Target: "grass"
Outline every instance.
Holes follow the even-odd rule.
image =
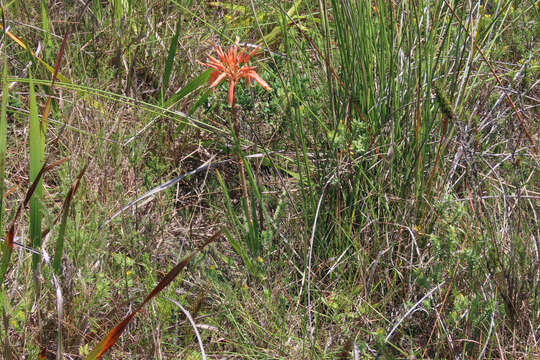
[[[106,2],[89,0],[86,7],[80,2],[41,1],[40,7],[22,2],[3,2],[1,26],[2,97],[0,117],[0,182],[2,247],[0,311],[0,358],[115,359],[239,359],[470,359],[536,359],[539,355],[540,296],[538,131],[540,9],[535,1],[498,0],[485,2],[419,1],[248,1],[203,3],[187,0],[142,2],[117,0]],[[234,120],[228,105],[226,84],[208,91],[209,72],[201,66],[216,44],[228,48],[238,38],[243,47],[261,46],[251,63],[273,90],[236,85]]]

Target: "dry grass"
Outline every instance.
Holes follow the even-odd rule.
[[[329,8],[327,29],[317,2],[255,2],[258,18],[253,17],[251,1],[233,2],[246,8],[246,15],[222,5],[183,1],[132,2],[93,1],[71,32],[59,71],[73,82],[56,84],[45,150],[51,161],[66,157],[70,159],[44,176],[43,227],[49,227],[62,210],[63,200],[85,163],[89,164],[69,212],[60,280],[63,303],[63,359],[84,359],[112,328],[133,311],[176,264],[223,227],[226,236],[191,259],[191,263],[136,315],[104,359],[201,359],[200,347],[189,321],[169,297],[192,314],[208,358],[222,359],[537,358],[540,329],[538,215],[540,208],[538,140],[538,43],[528,25],[538,26],[538,5],[532,0],[510,9],[510,1],[493,1],[484,8],[462,4],[454,10],[483,29],[478,38],[489,64],[505,86],[502,90],[484,60],[469,51],[465,33],[441,1],[414,9],[394,2],[366,8],[366,26],[378,27],[377,19],[390,19],[404,41],[387,51],[373,48],[375,42],[350,45],[373,57],[371,74],[345,52],[347,39],[339,37],[335,2],[322,2]],[[16,247],[2,286],[0,331],[1,359],[56,357],[58,348],[57,294],[45,264],[37,279],[42,291],[36,292],[29,252]],[[207,59],[211,43],[230,44],[237,35],[252,44],[275,28],[285,30],[270,41],[253,64],[274,89],[269,94],[258,88],[237,89],[239,129],[246,169],[249,201],[245,198],[238,179],[239,168],[223,86],[212,93],[201,83],[168,108],[164,104],[205,70],[196,61]],[[33,56],[5,36],[0,44],[0,58],[7,57],[11,84],[7,122],[5,225],[28,191],[28,71],[36,78],[39,111],[47,101],[51,72],[33,61]],[[80,2],[44,1],[50,26],[48,44],[39,9],[24,2],[3,3],[8,28],[53,66],[63,36],[83,7]],[[217,164],[185,178],[128,208],[104,226],[114,213],[146,192],[208,162]],[[418,52],[416,21],[425,11],[422,51],[442,48],[441,65],[434,67]],[[162,89],[169,48],[178,22],[181,30],[167,88]],[[18,242],[28,245],[25,216],[18,224]],[[503,94],[507,88],[525,124],[520,124]],[[58,228],[54,226],[44,250],[53,255]],[[441,90],[431,92],[428,78],[442,83]],[[347,72],[352,67],[365,69],[364,78]],[[401,63],[393,68],[389,56],[397,54]],[[487,22],[500,6],[500,18]],[[415,131],[417,116],[421,116],[422,127]],[[297,11],[284,15],[296,3]],[[114,3],[121,8],[115,16]]]

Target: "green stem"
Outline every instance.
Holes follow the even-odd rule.
[[[238,147],[237,151],[238,161],[239,166],[240,170],[240,180],[244,198],[246,202],[247,211],[246,211],[248,223],[251,224],[252,222],[250,210],[250,203],[248,195],[246,180],[245,171],[241,151],[241,147],[239,133],[239,123],[237,113],[237,109],[236,102],[233,102],[231,113],[233,122],[233,126],[234,136],[236,138]]]

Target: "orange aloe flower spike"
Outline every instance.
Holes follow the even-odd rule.
[[[213,90],[221,81],[226,80],[229,82],[228,97],[228,102],[231,107],[234,103],[234,90],[236,85],[244,78],[248,87],[253,79],[262,86],[265,90],[270,90],[270,86],[256,73],[255,68],[247,65],[248,62],[258,49],[256,48],[249,52],[242,48],[238,49],[236,45],[231,45],[226,54],[220,46],[212,45],[218,56],[219,60],[209,55],[206,63],[199,63],[215,70],[211,72],[209,79],[209,87]]]

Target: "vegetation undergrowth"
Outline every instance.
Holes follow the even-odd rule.
[[[65,1],[1,1],[0,56],[1,69],[0,153],[0,359],[209,359],[537,359],[540,355],[540,231],[539,112],[540,7],[537,1],[382,1],[350,0],[227,1],[157,0]],[[214,50],[227,49],[212,61]],[[244,86],[253,79],[262,86]]]

